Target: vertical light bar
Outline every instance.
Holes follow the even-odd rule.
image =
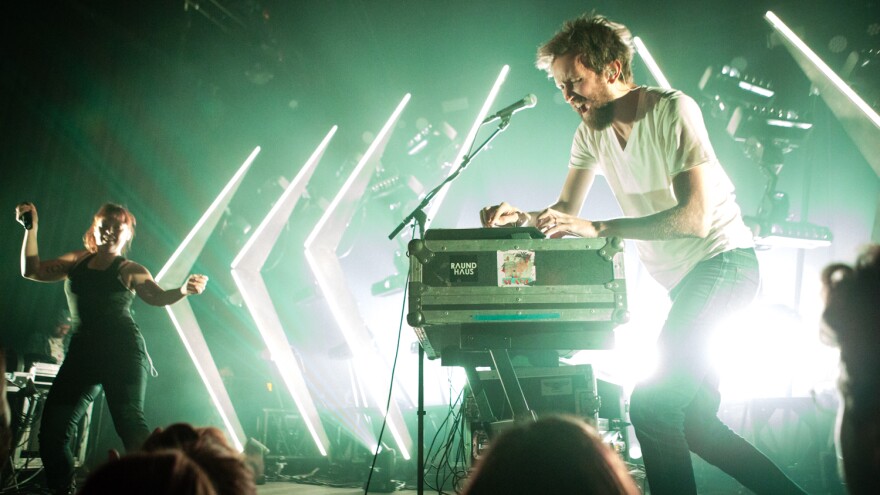
[[[391,130],[410,99],[411,95],[406,94],[377,135],[329,205],[304,243],[305,256],[333,316],[352,354],[352,361],[362,376],[366,370],[375,369],[379,360],[373,348],[369,332],[359,312],[356,301],[347,286],[345,277],[336,250],[374,171],[390,135]],[[387,425],[404,460],[410,458],[409,449],[412,443],[397,403],[391,400],[389,409],[385,406],[387,390],[376,380],[365,380],[370,395],[387,419]],[[361,438],[375,453],[379,447],[374,439]]]
[[[659,66],[648,50],[646,46],[640,37],[634,37],[633,40],[637,52],[642,58],[653,77],[660,87],[668,89],[671,87],[667,79],[666,79]]]
[[[337,126],[333,126],[248,240],[231,264],[231,274],[280,374],[313,440],[322,456],[326,456],[329,446],[329,439],[320,420],[318,412],[293,353],[264,281],[260,272],[287,221],[332,138],[337,130]]]
[[[449,174],[453,173],[457,170],[465,156],[469,151],[473,142],[498,94],[503,83],[505,82],[509,69],[509,65],[504,65],[502,68],[469,131],[461,145],[458,154],[453,162],[454,166],[450,168]],[[427,230],[440,206],[443,202],[448,191],[450,184],[445,185],[435,196],[426,210],[426,221],[425,229]]]
[[[229,438],[238,450],[242,451],[246,437],[195,316],[187,298],[165,308],[197,372],[205,385],[212,402],[220,416]],[[156,276],[155,280],[165,289],[178,287],[184,283],[190,271],[234,194],[237,190],[245,174],[260,151],[258,145],[222,190]]]

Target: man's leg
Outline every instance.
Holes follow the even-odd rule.
[[[704,383],[696,397],[686,411],[685,430],[687,441],[692,451],[708,462],[718,467],[755,493],[772,495],[803,494],[805,493],[793,482],[768,458],[752,445],[721,422],[717,415],[721,399],[716,378],[712,377]]]
[[[684,408],[692,399],[696,389],[683,380],[674,380],[670,374],[659,381],[645,382],[637,385],[632,394],[630,406],[630,417],[642,450],[643,458],[651,494],[656,495],[670,494],[681,495],[696,494],[696,487],[690,455],[690,449],[684,434]]]
[[[652,494],[682,494],[697,493],[685,429],[691,418],[686,416],[689,407],[701,391],[711,369],[708,353],[713,328],[732,312],[744,307],[753,300],[759,285],[757,261],[752,250],[733,250],[718,255],[697,265],[671,293],[673,304],[666,322],[658,340],[660,359],[657,373],[649,380],[636,386],[631,399],[630,415],[642,448],[647,475]]]

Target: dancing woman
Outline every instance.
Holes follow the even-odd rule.
[[[189,295],[203,293],[208,277],[192,274],[180,289],[163,290],[144,266],[123,257],[135,234],[136,218],[123,206],[107,203],[98,210],[83,238],[85,249],[70,252],[51,260],[40,260],[37,238],[39,222],[36,206],[29,202],[16,206],[16,218],[26,227],[21,254],[21,273],[25,278],[42,282],[63,282],[74,327],[68,354],[52,384],[42,415],[39,438],[41,456],[49,489],[56,494],[74,493],[74,463],[69,441],[88,407],[103,387],[115,428],[128,452],[137,451],[150,433],[143,412],[147,376],[152,368],[144,340],[132,316],[130,307],[135,295],[154,307],[170,305]]]

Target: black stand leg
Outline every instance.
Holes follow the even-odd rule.
[[[418,361],[418,394],[417,405],[418,409],[417,414],[417,474],[417,495],[423,495],[424,491],[424,419],[425,415],[424,396],[424,348],[419,344]]]
[[[469,386],[474,397],[478,412],[480,421],[487,423],[492,423],[498,420],[493,412],[484,387],[475,366],[469,364],[464,366]]]
[[[508,351],[505,349],[492,349],[489,352],[506,398],[513,414],[513,419],[515,422],[522,421],[533,421],[537,419],[534,411],[530,410],[512,364]]]

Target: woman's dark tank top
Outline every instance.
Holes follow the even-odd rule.
[[[88,333],[117,332],[125,327],[137,330],[131,311],[131,306],[135,294],[123,285],[119,276],[119,267],[126,259],[118,255],[107,269],[102,270],[89,268],[88,264],[94,253],[73,267],[69,273],[64,285],[71,316],[78,333]]]

